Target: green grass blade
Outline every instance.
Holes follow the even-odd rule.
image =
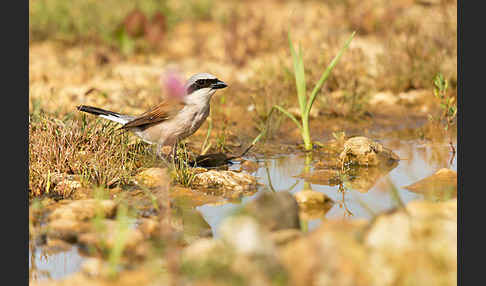
[[[289,31],[288,36],[289,44],[292,57],[293,60],[294,74],[296,82],[297,92],[300,108],[301,112],[305,111],[306,103],[306,94],[305,77],[303,61],[302,57],[301,48],[299,51],[299,55],[297,55],[295,50],[292,44],[290,32]]]
[[[302,102],[301,111],[301,115],[305,111],[306,103],[307,102],[306,85],[304,66],[302,50],[301,44],[300,46],[299,44],[298,64],[299,62],[298,69],[296,72],[296,74],[298,78],[298,90],[299,102]]]
[[[274,108],[278,110],[287,116],[296,123],[296,124],[302,131],[302,126],[300,122],[297,120],[295,116],[294,116],[282,107],[278,106],[279,105],[275,105],[271,108]]]
[[[316,97],[317,93],[320,89],[323,84],[327,79],[335,65],[337,64],[345,50],[347,50],[348,47],[354,37],[356,33],[356,31],[354,31],[345,44],[340,50],[338,54],[336,55],[322,75],[320,79],[314,88],[310,96],[310,100],[307,103],[307,105],[305,111],[307,113],[309,113]]]
[[[117,214],[116,223],[117,223],[116,227],[117,235],[113,246],[110,250],[108,260],[110,267],[110,275],[112,278],[116,276],[117,272],[117,268],[120,263],[121,259],[126,243],[128,237],[129,227],[129,220],[127,211],[127,207],[123,204],[121,204],[118,209]]]

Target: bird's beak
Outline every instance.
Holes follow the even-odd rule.
[[[227,84],[222,81],[218,80],[217,82],[212,84],[211,87],[213,89],[221,89],[227,87]]]

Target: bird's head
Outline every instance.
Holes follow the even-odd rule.
[[[211,74],[207,73],[199,73],[190,77],[187,81],[185,87],[186,92],[185,101],[186,103],[207,102],[211,99],[211,96],[219,89],[227,88],[227,84],[220,80],[215,76]]]

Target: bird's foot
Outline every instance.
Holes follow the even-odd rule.
[[[174,157],[173,147],[171,146],[158,146],[156,152],[157,157],[165,161],[170,163],[174,161],[175,158]]]

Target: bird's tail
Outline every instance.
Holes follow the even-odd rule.
[[[111,111],[105,110],[100,108],[83,105],[77,106],[77,108],[80,112],[81,111],[96,115],[109,120],[122,124],[124,124],[131,120],[133,118],[130,116],[124,115]]]

